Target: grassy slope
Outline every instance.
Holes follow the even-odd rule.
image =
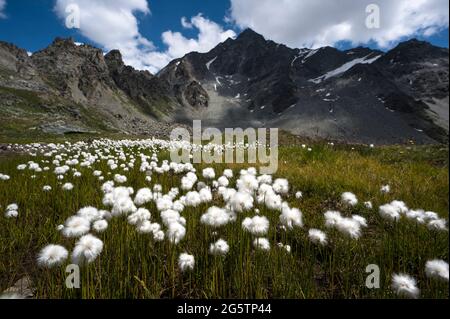
[[[391,147],[370,149],[366,147],[330,146],[320,143],[310,152],[298,146],[285,146],[280,149],[280,168],[277,175],[288,178],[291,184],[291,196],[289,202],[303,211],[305,227],[288,233],[276,231],[278,214],[262,208],[260,212],[272,221],[269,236],[272,246],[271,253],[255,252],[251,247],[251,236],[241,231],[240,223],[245,216],[239,216],[238,222],[221,229],[216,237],[206,228],[199,223],[200,216],[210,205],[187,209],[182,215],[187,216],[187,237],[176,248],[165,242],[156,244],[147,236],[139,235],[123,220],[113,220],[105,233],[98,236],[106,243],[102,255],[92,266],[82,270],[82,289],[73,291],[63,288],[64,268],[48,271],[36,269],[35,254],[48,243],[64,244],[71,251],[75,241],[64,239],[54,228],[80,208],[89,205],[101,207],[101,183],[88,171],[75,183],[75,189],[69,193],[62,192],[53,173],[42,175],[33,180],[28,177],[32,174],[15,171],[17,164],[37,159],[17,156],[0,159],[0,172],[11,175],[11,180],[0,185],[0,210],[12,202],[18,202],[20,209],[19,218],[15,220],[0,219],[0,290],[5,289],[27,273],[31,276],[38,290],[37,297],[82,297],[89,298],[140,297],[144,298],[179,297],[341,298],[394,297],[389,288],[392,272],[405,272],[417,278],[423,297],[448,298],[448,285],[426,279],[423,266],[427,260],[437,258],[448,260],[448,232],[438,233],[428,231],[425,226],[416,225],[405,220],[394,226],[378,217],[377,206],[395,199],[403,200],[412,208],[421,208],[438,212],[443,217],[448,218],[448,150],[437,147]],[[358,241],[348,239],[336,231],[326,229],[331,243],[327,247],[319,248],[310,244],[307,239],[307,230],[314,227],[324,229],[323,212],[328,209],[339,209],[345,214],[358,213],[368,218],[369,226]],[[353,191],[361,201],[372,200],[375,208],[372,212],[360,205],[351,209],[340,207],[339,198],[342,191]],[[373,262],[381,267],[381,289],[370,290],[365,287],[365,267]],[[225,259],[211,257],[206,252],[210,243],[220,237],[226,239],[232,248]],[[180,274],[176,265],[178,254],[186,251],[196,256],[196,268],[192,274]],[[128,175],[128,184],[136,189],[146,186],[143,175],[138,172],[138,164],[135,170]],[[179,176],[154,177],[153,183],[163,183],[165,191],[179,184]],[[276,246],[277,241],[292,245],[292,253],[288,254]],[[380,195],[379,188],[385,183],[392,185],[392,194]],[[299,202],[292,195],[297,190],[303,191],[305,197]],[[42,193],[42,185],[53,185],[53,191],[47,194]],[[153,204],[149,206],[154,220],[160,219]],[[106,165],[95,167],[106,172]],[[216,169],[223,169],[225,165],[216,165]],[[217,199],[215,204],[222,205]]]

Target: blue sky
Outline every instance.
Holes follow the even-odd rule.
[[[57,36],[74,37],[76,41],[95,45],[107,51],[113,48],[120,48],[127,63],[141,69],[148,69],[155,72],[169,61],[191,51],[207,51],[228,37],[235,37],[244,27],[251,27],[266,37],[293,47],[312,47],[331,45],[344,49],[358,45],[363,45],[387,50],[401,41],[414,37],[429,41],[438,46],[448,47],[448,0],[427,0],[423,1],[407,0],[379,0],[381,28],[372,31],[364,27],[366,5],[374,1],[364,0],[341,0],[337,6],[337,1],[327,0],[147,0],[0,0],[0,40],[13,43],[32,52],[44,48]],[[78,4],[82,13],[81,29],[67,29],[64,23],[65,14],[64,9],[71,3]],[[187,23],[183,27],[181,20],[184,16]]]

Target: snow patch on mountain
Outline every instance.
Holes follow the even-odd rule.
[[[362,58],[358,58],[348,62],[337,68],[333,70],[328,72],[325,74],[314,79],[310,79],[309,82],[312,82],[318,84],[325,80],[329,79],[329,78],[337,76],[349,70],[354,66],[358,64],[370,64],[374,62],[382,56],[383,55],[374,56],[376,57],[369,58],[370,55],[369,55]]]

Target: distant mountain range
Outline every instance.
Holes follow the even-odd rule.
[[[72,39],[57,39],[47,48],[31,55],[11,44],[0,41],[0,134],[17,136],[98,132],[120,132],[132,135],[166,135],[175,123],[189,124],[194,119],[201,119],[207,125],[218,127],[277,127],[302,136],[352,142],[393,144],[406,142],[429,143],[448,141],[449,115],[449,69],[448,50],[415,39],[404,42],[386,53],[361,47],[343,51],[330,47],[315,49],[293,49],[266,39],[248,28],[235,39],[228,39],[207,53],[193,52],[171,62],[156,75],[126,66],[119,51],[114,50],[105,55],[101,50],[91,46],[75,44]]]

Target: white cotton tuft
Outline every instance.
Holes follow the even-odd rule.
[[[181,224],[177,222],[170,224],[166,233],[168,238],[171,243],[177,244],[185,237],[186,233],[186,228]]]
[[[434,259],[436,260],[431,260],[426,262],[425,269],[426,275],[431,278],[434,278],[443,280],[448,282],[449,280],[449,265],[446,261],[442,260]]]
[[[215,228],[223,226],[230,222],[230,220],[229,215],[225,209],[220,208],[213,206],[208,209],[206,213],[202,215],[200,220],[202,224],[204,224]]]
[[[213,197],[211,190],[209,187],[204,187],[206,188],[202,188],[199,192],[200,199],[202,203],[208,203],[212,201]]]
[[[219,177],[217,181],[219,186],[226,187],[228,187],[229,183],[229,181],[227,177],[223,176]]]
[[[240,213],[251,210],[253,208],[254,200],[252,196],[249,193],[245,192],[236,192],[231,198],[229,202],[230,206],[232,210],[238,213]]]
[[[70,191],[74,188],[73,184],[69,183],[65,183],[62,187],[63,190],[66,191]]]
[[[254,175],[246,174],[246,175],[239,176],[241,177],[236,181],[236,185],[239,192],[247,192],[251,194],[252,194],[258,189],[259,185],[258,181]]]
[[[286,179],[282,179],[278,178],[280,179],[276,179],[273,184],[273,189],[276,193],[281,194],[287,194],[289,191],[289,184],[287,180]]]
[[[294,226],[299,227],[303,227],[302,216],[302,214],[300,210],[296,208],[292,208],[292,209],[287,206],[284,206],[281,213],[279,217],[281,224],[288,228],[293,230]]]
[[[173,208],[173,202],[172,200],[169,196],[165,195],[162,197],[157,199],[156,202],[157,210],[160,211],[165,211]]]
[[[186,253],[182,253],[179,257],[178,264],[181,271],[183,272],[194,269],[195,261],[194,256]]]
[[[225,169],[223,173],[223,176],[228,177],[226,178],[231,179],[233,176],[233,171],[230,169]]]
[[[150,188],[143,188],[137,191],[134,201],[134,203],[138,206],[142,206],[152,201],[153,199],[153,194]]]
[[[77,264],[88,263],[92,263],[99,256],[103,249],[103,243],[101,240],[90,234],[89,234],[80,238],[76,245],[72,254],[72,259],[73,263]]]
[[[97,208],[91,207],[83,207],[85,208],[81,208],[77,213],[77,215],[84,218],[90,222],[94,222],[94,221],[102,219],[102,215],[98,210]]]
[[[317,229],[310,229],[308,232],[308,236],[311,241],[312,242],[316,244],[325,245],[327,244],[327,238],[326,234],[322,231]]]
[[[186,194],[185,201],[185,206],[192,207],[196,207],[200,205],[202,201],[199,193],[195,191],[191,191]]]
[[[218,240],[218,241],[210,245],[210,250],[209,250],[212,255],[218,255],[223,256],[227,254],[229,250],[229,246],[227,242],[225,240],[221,239]]]
[[[98,220],[93,223],[92,227],[97,233],[101,233],[105,231],[106,230],[108,226],[108,222],[106,220],[102,219],[103,220]]]
[[[350,192],[344,192],[341,196],[341,202],[346,205],[353,206],[357,205],[358,201],[356,195]]]
[[[136,212],[128,216],[128,223],[132,225],[136,225],[143,222],[144,221],[146,221],[150,220],[151,216],[151,215],[150,211],[144,208],[139,208]]]
[[[204,170],[203,168],[202,174],[205,179],[211,180],[215,178],[215,172],[213,168],[205,168]]]
[[[371,201],[366,201],[365,203],[364,201],[364,206],[368,209],[372,209],[373,207],[373,205]]]
[[[400,296],[417,299],[415,298],[419,298],[420,292],[419,288],[417,288],[417,284],[415,279],[408,275],[404,274],[394,274],[392,278],[392,288],[395,293]]]
[[[63,231],[63,235],[66,237],[70,238],[75,237],[79,237],[86,234],[90,231],[90,222],[86,218],[78,216],[73,216],[68,218],[65,224]]]
[[[354,215],[353,214],[352,219],[359,223],[360,226],[362,227],[366,227],[368,226],[366,218],[363,217],[358,215]]]
[[[270,244],[267,238],[256,238],[253,242],[254,247],[258,249],[267,251],[270,250]]]
[[[391,189],[390,185],[383,185],[380,190],[380,192],[385,194],[390,193]]]
[[[60,265],[67,259],[68,255],[68,251],[63,246],[57,245],[49,245],[44,248],[41,251],[38,256],[37,261],[37,262],[39,266],[49,268]]]
[[[433,220],[428,223],[427,227],[431,230],[446,231],[448,230],[447,225],[447,221],[444,219],[436,219],[438,220]]]
[[[252,218],[245,218],[242,224],[243,229],[249,232],[253,235],[258,236],[264,235],[268,232],[269,226],[269,221],[266,217],[262,216],[255,216]]]
[[[386,204],[379,207],[379,213],[383,218],[395,221],[398,221],[400,218],[400,214],[397,209],[393,206],[389,204]]]
[[[361,235],[361,226],[359,222],[353,219],[349,218],[342,218],[337,222],[336,227],[339,231],[349,236],[354,239],[358,239]]]

